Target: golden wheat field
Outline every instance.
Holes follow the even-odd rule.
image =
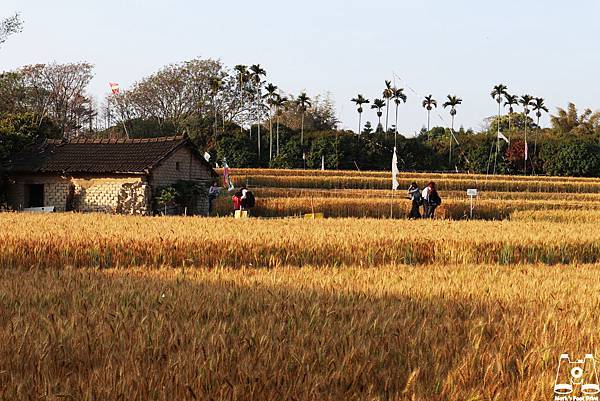
[[[237,170],[234,181],[247,182],[258,198],[253,218],[116,216],[100,214],[0,214],[0,393],[0,400],[299,400],[532,401],[552,399],[559,356],[565,352],[579,358],[588,353],[598,354],[600,246],[600,179],[586,179],[404,174],[403,181],[436,179],[445,200],[435,220],[406,220],[409,200],[387,190],[362,184],[376,179],[392,182],[381,173],[299,172],[288,170]],[[469,203],[464,190],[486,178],[488,187],[481,186],[473,220],[468,218]],[[215,206],[217,215],[230,215],[230,193],[224,193]],[[312,212],[324,213],[329,219],[306,219],[297,217]]]
[[[500,220],[508,219],[514,212],[530,212],[552,210],[600,210],[600,178],[510,176],[440,173],[415,173],[403,172],[399,174],[400,191],[391,191],[391,174],[386,172],[255,169],[238,169],[231,172],[232,181],[238,186],[247,185],[257,196],[257,204],[253,211],[254,215],[260,217],[281,217],[298,216],[314,213],[322,213],[325,217],[338,218],[354,217],[361,218],[407,218],[411,207],[404,190],[415,180],[421,188],[431,180],[435,181],[444,201],[436,213],[438,218],[455,220],[471,218],[471,203],[465,192],[471,188],[478,189],[479,195],[474,200],[473,219]],[[232,214],[231,193],[221,195],[215,202],[214,215],[223,216]]]
[[[599,266],[528,266],[466,265],[382,266],[376,269],[317,267],[262,269],[176,269],[78,270],[8,269],[0,270],[0,341],[0,398],[4,400],[376,400],[550,400],[559,355],[564,352],[585,353],[597,351]]]

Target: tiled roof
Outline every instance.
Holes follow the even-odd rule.
[[[5,172],[22,173],[111,173],[115,174],[122,173],[144,174],[150,170],[173,151],[182,146],[193,146],[187,137],[181,136],[137,139],[77,139],[69,141],[49,140],[32,147],[14,156],[3,169]],[[212,170],[206,161],[195,150],[193,153]]]

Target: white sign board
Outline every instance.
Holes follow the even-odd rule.
[[[23,210],[24,212],[35,213],[49,213],[54,212],[55,208],[54,206],[47,206],[43,207],[39,207],[25,208]]]
[[[476,197],[478,194],[478,190],[476,189],[467,189],[467,196],[474,197]]]

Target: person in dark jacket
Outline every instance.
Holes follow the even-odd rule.
[[[421,219],[420,207],[422,203],[421,191],[417,183],[414,181],[408,189],[408,198],[412,200],[412,205],[409,217],[411,219]]]
[[[423,191],[424,199],[424,205],[428,205],[425,207],[426,213],[425,218],[433,219],[435,215],[435,210],[442,202],[441,198],[438,193],[436,184],[432,180],[426,188],[427,192],[425,190]]]

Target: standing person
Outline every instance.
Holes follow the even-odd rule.
[[[437,190],[437,186],[434,182],[430,182],[429,186],[430,190],[428,196],[429,210],[428,208],[429,214],[429,215],[425,217],[433,219],[434,217],[435,211],[438,206],[441,205],[442,201]]]
[[[249,190],[248,190],[246,186],[241,187],[241,210],[244,210],[249,212],[251,208],[255,207],[255,198],[253,193]]]
[[[241,191],[236,191],[232,198],[234,211],[241,210],[242,206],[242,191],[240,190]]]
[[[218,185],[216,181],[213,181],[213,182],[208,192],[209,212],[209,214],[211,214],[213,209],[213,203],[215,199],[219,196],[221,188]]]
[[[424,188],[421,195],[423,206],[424,212],[423,216],[424,218],[428,218],[430,217],[430,213],[429,208],[430,210],[429,198],[430,200],[431,185],[434,182],[429,182]]]
[[[414,181],[408,189],[408,196],[410,200],[411,198],[412,204],[411,210],[410,212],[409,219],[421,219],[420,206],[422,204],[421,191],[419,187]]]

